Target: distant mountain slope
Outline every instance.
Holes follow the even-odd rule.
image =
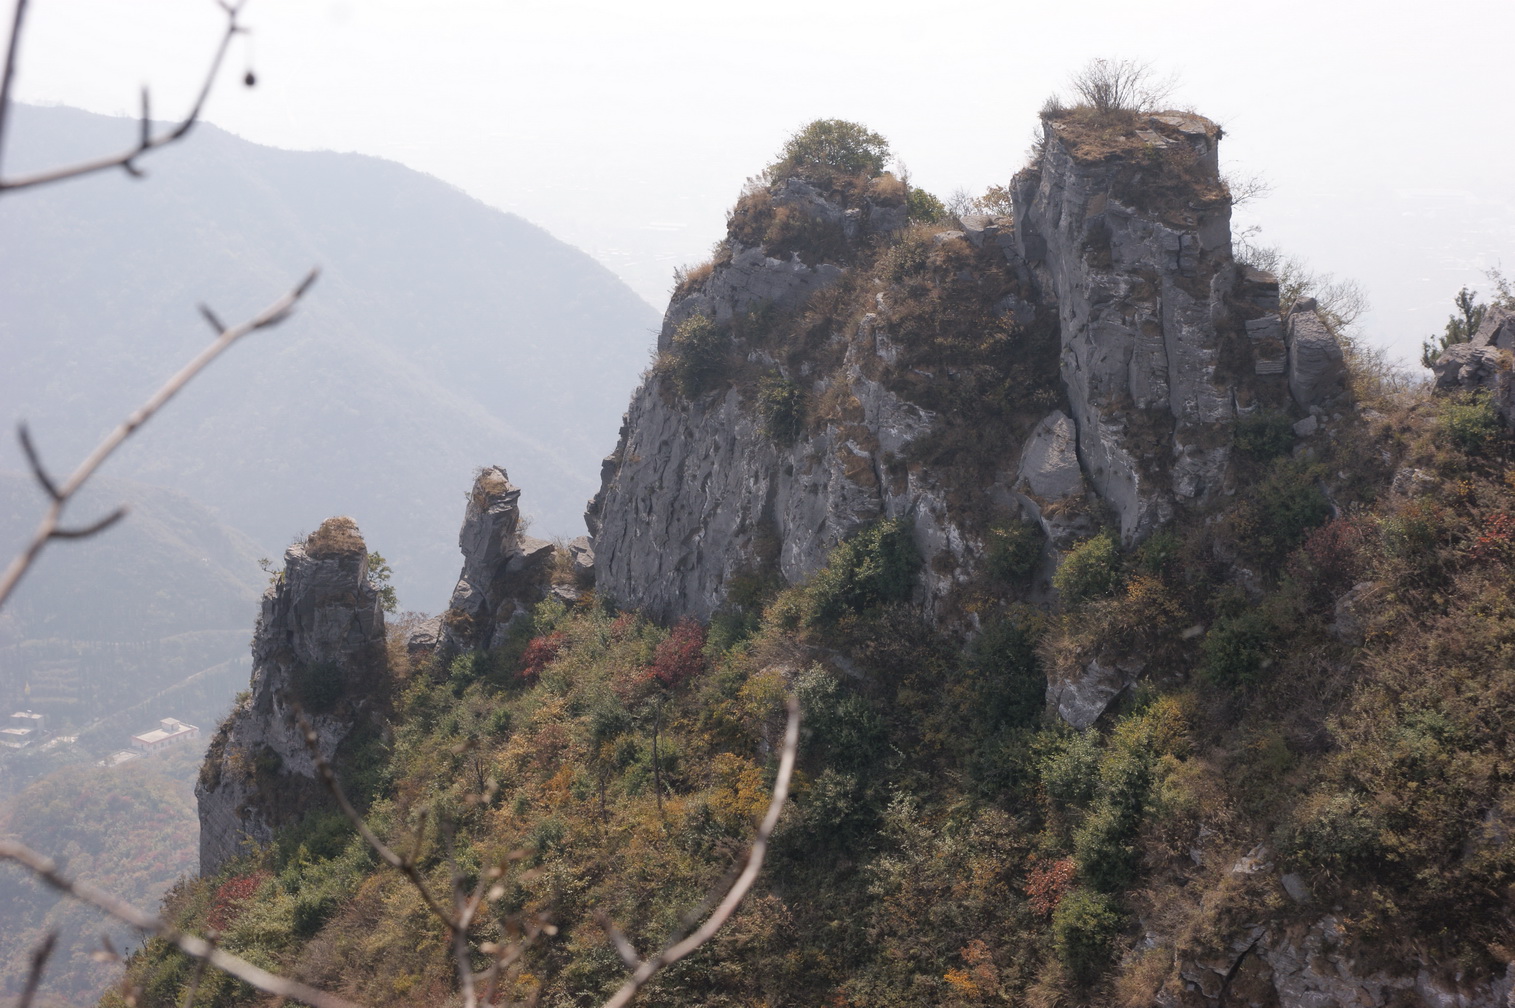
[[[210,336],[194,305],[206,301],[226,320],[239,320],[275,298],[312,265],[322,267],[322,279],[288,324],[252,338],[193,385],[110,469],[114,474],[173,487],[212,505],[270,554],[332,513],[351,513],[394,566],[404,605],[432,609],[442,606],[458,569],[452,533],[474,468],[502,463],[527,491],[522,507],[538,518],[538,533],[572,535],[651,344],[656,314],[607,270],[522,219],[489,208],[446,184],[393,163],[359,155],[284,151],[260,147],[203,124],[186,141],[143,162],[149,178],[137,182],[115,173],[10,196],[0,202],[0,391],[6,421],[25,417],[58,469],[70,464]],[[7,142],[11,170],[98,153],[128,143],[133,123],[63,108],[20,107]],[[15,447],[0,446],[0,465],[17,468]]]
[[[73,510],[84,521],[121,502],[130,506],[130,518],[100,537],[48,547],[0,617],[0,715],[24,705],[46,715],[55,730],[74,730],[112,712],[128,708],[202,670],[229,662],[242,667],[265,576],[257,567],[258,549],[248,537],[218,522],[211,511],[174,491],[117,480],[103,480]],[[41,502],[28,477],[0,471],[0,546],[8,558],[31,529]],[[139,712],[137,722],[116,726],[115,735],[100,744],[122,748],[130,732],[143,730],[165,716],[207,720],[219,715],[237,686],[231,684],[197,701],[195,710],[181,709]]]

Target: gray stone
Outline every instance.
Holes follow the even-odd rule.
[[[1301,904],[1308,903],[1312,898],[1311,889],[1301,876],[1295,873],[1285,873],[1280,876],[1280,884],[1288,896],[1293,902]]]
[[[1365,639],[1366,633],[1365,614],[1373,608],[1368,604],[1379,588],[1375,582],[1365,581],[1358,583],[1336,600],[1333,610],[1333,621],[1329,629],[1336,638],[1350,644],[1361,645]]]
[[[441,627],[440,618],[432,617],[420,623],[415,627],[407,638],[406,642],[408,654],[415,657],[427,656],[434,652],[440,643],[441,639]]]
[[[1142,667],[1140,662],[1113,662],[1107,665],[1097,660],[1089,660],[1079,673],[1067,678],[1049,677],[1047,696],[1049,704],[1066,724],[1081,731],[1091,726],[1116,698],[1134,682]]]
[[[1340,397],[1345,390],[1346,370],[1342,348],[1333,334],[1314,309],[1314,300],[1298,302],[1288,316],[1286,331],[1289,359],[1288,386],[1294,400],[1301,408],[1324,405]]]
[[[1486,309],[1484,317],[1478,329],[1470,339],[1470,345],[1477,347],[1491,347],[1507,351],[1515,351],[1515,314],[1497,305],[1491,305]]]
[[[1440,392],[1487,392],[1497,414],[1507,426],[1515,426],[1515,373],[1512,369],[1512,351],[1493,342],[1515,337],[1515,320],[1501,315],[1492,326],[1487,319],[1475,338],[1491,341],[1483,344],[1475,342],[1454,345],[1442,353],[1433,364],[1436,390]]]
[[[1083,496],[1085,484],[1077,453],[1077,431],[1072,420],[1060,411],[1054,411],[1041,421],[1033,431],[1023,449],[1017,480],[1024,484],[1031,494],[1046,501],[1054,501],[1073,495]]]
[[[571,560],[571,568],[577,582],[582,586],[594,585],[595,579],[595,556],[591,541],[587,536],[581,536],[569,541],[568,548]]]
[[[1017,175],[1012,184],[1016,242],[1047,304],[1056,304],[1062,331],[1062,375],[1079,435],[1079,451],[1087,478],[1118,520],[1124,539],[1139,539],[1173,515],[1177,506],[1204,506],[1224,490],[1229,457],[1224,434],[1235,419],[1234,394],[1219,373],[1221,336],[1216,320],[1224,318],[1239,276],[1229,252],[1229,208],[1135,207],[1118,199],[1120,160],[1081,161],[1052,120],[1039,163]],[[1148,128],[1169,143],[1189,144],[1204,167],[1213,163],[1218,130],[1204,118],[1174,113],[1149,119]]]
[[[1391,492],[1402,495],[1413,496],[1430,490],[1437,484],[1434,477],[1423,470],[1411,467],[1402,467],[1395,471],[1390,484]]]
[[[1312,414],[1296,422],[1292,426],[1292,430],[1297,437],[1307,437],[1313,434],[1319,429],[1320,425],[1318,418]]]

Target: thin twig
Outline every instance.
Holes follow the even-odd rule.
[[[16,190],[120,167],[135,177],[143,174],[134,162],[143,154],[175,142],[187,135],[198,120],[233,38],[246,30],[237,22],[242,2],[233,3],[218,3],[227,16],[226,27],[192,107],[183,119],[157,135],[151,134],[150,101],[145,87],[142,93],[139,137],[133,148],[120,153],[11,179],[0,178],[0,192]],[[23,29],[26,0],[18,0],[3,73],[0,77],[0,156],[3,156],[3,140],[10,109],[10,90],[17,63],[18,42]]]
[[[252,332],[271,327],[284,320],[318,276],[318,270],[312,270],[297,286],[248,321],[222,331],[216,339],[161,387],[152,397],[105,438],[61,485],[54,485],[30,445],[23,427],[22,441],[39,482],[53,500],[26,547],[13,559],[0,582],[0,606],[4,605],[23,576],[49,541],[58,538],[77,538],[95,534],[117,521],[125,512],[120,510],[85,528],[65,529],[60,526],[63,509],[111,454],[203,369],[238,340]]]
[[[638,965],[633,975],[601,1008],[624,1008],[659,970],[680,960],[698,949],[711,939],[732,915],[760,873],[768,842],[786,800],[797,752],[800,715],[797,699],[791,697],[788,704],[788,718],[782,755],[770,805],[754,839],[745,867],[716,909],[700,928],[683,940],[665,948]]]
[[[11,106],[11,88],[17,64],[17,56],[26,12],[27,0],[16,0],[4,64],[0,72],[0,156],[3,156],[5,135]]]
[[[125,923],[162,939],[191,957],[203,961],[265,992],[320,1008],[362,1008],[354,1002],[316,989],[294,980],[271,973],[198,937],[182,933],[163,919],[143,911],[85,882],[70,879],[62,875],[53,861],[19,842],[0,840],[0,859],[17,861],[54,888]]]

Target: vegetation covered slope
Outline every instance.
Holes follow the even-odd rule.
[[[1275,965],[1246,945],[1336,920],[1334,953],[1350,976],[1415,974],[1488,990],[1509,956],[1511,745],[1515,480],[1506,440],[1481,403],[1394,399],[1347,423],[1336,443],[1296,456],[1256,439],[1248,488],[1222,520],[1164,534],[1131,551],[1088,548],[1084,596],[1049,615],[1015,603],[1027,586],[1013,570],[978,587],[997,609],[967,646],[926,626],[907,602],[911,569],[887,525],[848,543],[814,581],[751,608],[668,630],[587,603],[571,612],[548,602],[513,645],[436,668],[394,666],[405,696],[370,817],[392,844],[417,844],[435,885],[445,889],[447,833],[464,876],[507,864],[498,911],[556,924],[527,954],[516,992],[552,1005],[594,1004],[623,974],[595,914],[603,911],[645,951],[663,942],[736,863],[765,797],[782,696],[797,692],[807,717],[800,780],[758,891],[716,943],[663,977],[651,1001],[686,1005],[1152,1004],[1213,1003],[1218,984],[1256,1004]],[[404,880],[375,861],[341,820],[314,821],[217,877],[182,885],[168,907],[186,926],[222,929],[229,947],[377,1004],[439,1003],[453,987],[441,930]],[[1093,730],[1075,733],[1044,713],[1045,668],[1084,648],[1115,648],[1146,662],[1141,681]],[[151,1004],[170,1003],[190,971],[177,957],[153,946],[131,965]],[[250,995],[223,984],[212,1003],[248,1003]],[[474,946],[501,938],[486,926]]]
[[[1224,491],[1139,540],[1119,536],[1094,502],[1055,552],[986,493],[1034,415],[1058,402],[1055,381],[1027,363],[1050,357],[1050,334],[1008,325],[974,293],[978,257],[960,237],[904,228],[844,246],[757,198],[735,210],[732,225],[817,266],[845,251],[851,268],[787,313],[738,312],[673,319],[650,397],[696,416],[716,399],[775,442],[846,424],[856,404],[826,386],[865,310],[888,314],[906,364],[869,378],[896,388],[938,367],[961,382],[920,382],[951,422],[870,478],[933,477],[983,546],[950,592],[922,603],[937,560],[918,553],[919,514],[880,515],[836,544],[820,567],[786,584],[769,563],[731,578],[708,621],[659,626],[589,594],[543,604],[499,647],[446,660],[418,659],[396,638],[384,668],[400,698],[384,756],[350,787],[382,838],[414,856],[432,891],[481,883],[496,913],[469,931],[469,967],[529,944],[507,972],[512,998],[557,1006],[597,1005],[623,978],[612,922],[645,954],[683,931],[739,861],[768,791],[783,697],[797,696],[806,720],[799,774],[757,889],[716,942],[663,975],[646,998],[665,1005],[1061,1005],[1178,1006],[1437,1003],[1497,1006],[1509,995],[1515,781],[1511,744],[1515,479],[1511,439],[1486,397],[1432,397],[1405,386],[1347,343],[1348,390],[1303,417],[1280,395],[1211,430],[1235,455]],[[457,984],[444,932],[409,881],[379,863],[342,817],[313,817],[213,876],[178,888],[167,909],[185,928],[215,928],[239,954],[372,1004],[447,1003]],[[193,966],[154,943],[129,967],[147,1005],[180,999]],[[1110,669],[1119,684],[1076,731],[1049,699]],[[870,210],[913,202],[896,179],[831,176],[831,195],[871,192]],[[214,1004],[256,1003],[252,993],[220,977],[204,995]],[[1017,290],[1004,275],[981,295],[994,303]],[[819,395],[785,385],[818,375]]]

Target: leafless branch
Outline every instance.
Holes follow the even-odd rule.
[[[758,829],[745,867],[723,899],[703,925],[683,940],[666,947],[637,966],[631,977],[601,1008],[624,1008],[659,970],[680,960],[698,949],[711,939],[732,915],[760,873],[769,840],[786,800],[797,752],[800,714],[797,700],[791,696],[788,706],[788,720],[781,759],[770,805]]]
[[[243,0],[233,3],[217,1],[227,18],[226,28],[193,105],[184,118],[160,133],[153,135],[150,114],[150,99],[146,88],[142,90],[140,128],[137,143],[127,151],[76,164],[47,170],[13,179],[0,178],[0,192],[21,189],[120,167],[133,177],[144,174],[135,162],[137,158],[155,149],[181,140],[197,122],[233,38],[246,30],[237,22]],[[11,89],[17,65],[19,41],[24,29],[27,0],[17,0],[3,69],[0,73],[0,156],[3,156],[5,135],[11,107]]]
[[[4,605],[23,576],[49,541],[62,538],[78,538],[96,534],[124,516],[124,509],[119,509],[103,519],[83,528],[66,529],[61,526],[62,511],[113,452],[156,413],[195,376],[239,339],[253,332],[274,326],[286,318],[317,277],[318,271],[313,269],[297,286],[248,321],[223,330],[214,341],[155,392],[152,397],[106,437],[62,484],[57,484],[49,477],[23,426],[20,433],[21,441],[38,482],[52,500],[26,547],[15,557],[0,580],[0,606]]]
[[[70,879],[63,875],[52,860],[18,842],[0,839],[0,859],[17,861],[52,887],[75,899],[93,906],[118,920],[162,939],[191,957],[222,970],[262,991],[319,1008],[361,1008],[355,1003],[288,978],[271,973],[217,947],[210,941],[180,932],[161,918],[138,909],[88,883]]]

